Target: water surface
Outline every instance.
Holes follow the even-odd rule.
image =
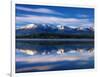
[[[94,49],[93,42],[73,42],[69,41],[71,42],[66,41],[62,42],[57,41],[57,42],[45,41],[47,42],[43,41],[41,42],[35,41],[37,42],[33,41],[27,41],[17,40],[16,43],[16,71],[17,73],[28,72],[33,72],[48,71],[65,70],[82,69],[87,69],[94,68]]]

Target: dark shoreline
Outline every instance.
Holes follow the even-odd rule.
[[[16,39],[16,41],[27,41],[40,42],[93,42],[95,40],[93,39]]]

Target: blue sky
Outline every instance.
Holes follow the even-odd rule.
[[[20,4],[16,4],[16,27],[24,26],[28,24],[38,23],[41,24],[45,24],[43,23],[50,24],[59,24],[67,26],[71,26],[76,27],[80,26],[85,27],[89,27],[94,26],[94,9],[92,8],[86,8],[66,7],[52,6],[36,5],[32,5]]]

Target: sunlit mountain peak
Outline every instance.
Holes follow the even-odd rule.
[[[64,30],[64,26],[62,25],[57,25],[57,28],[60,30]]]
[[[30,24],[25,27],[27,28],[36,28],[38,26],[34,24]]]
[[[17,29],[29,29],[33,28],[33,29],[37,28],[37,25],[35,24],[27,24],[29,25],[22,26],[19,28]]]

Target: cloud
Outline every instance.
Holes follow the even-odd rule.
[[[50,14],[63,15],[63,14],[53,10],[45,8],[38,8],[34,9],[30,8],[22,7],[17,6],[16,9],[19,10],[30,12],[43,13]]]
[[[95,25],[94,24],[94,23],[89,21],[89,19],[85,19],[71,18],[64,18],[60,17],[48,16],[44,16],[30,15],[26,15],[22,17],[21,15],[21,17],[19,16],[16,17],[16,21],[17,25],[19,23],[24,23],[22,22],[27,23],[37,23],[41,24],[45,23],[49,24],[47,23],[52,24],[58,24],[67,25],[70,26],[68,25],[73,26],[81,26],[85,27],[83,26],[87,27]]]
[[[91,23],[81,24],[80,26],[88,28],[86,27],[94,27],[94,23],[93,22],[89,22]]]
[[[64,18],[56,17],[42,16],[34,16],[36,15],[30,16],[30,15],[26,17],[16,17],[16,20],[19,21],[28,22],[32,22],[45,23],[52,23],[56,22],[55,23],[61,22],[65,23],[63,22],[78,22],[80,20],[73,18]]]
[[[90,15],[83,14],[80,14],[76,15],[77,17],[84,18],[88,18],[89,16]]]

